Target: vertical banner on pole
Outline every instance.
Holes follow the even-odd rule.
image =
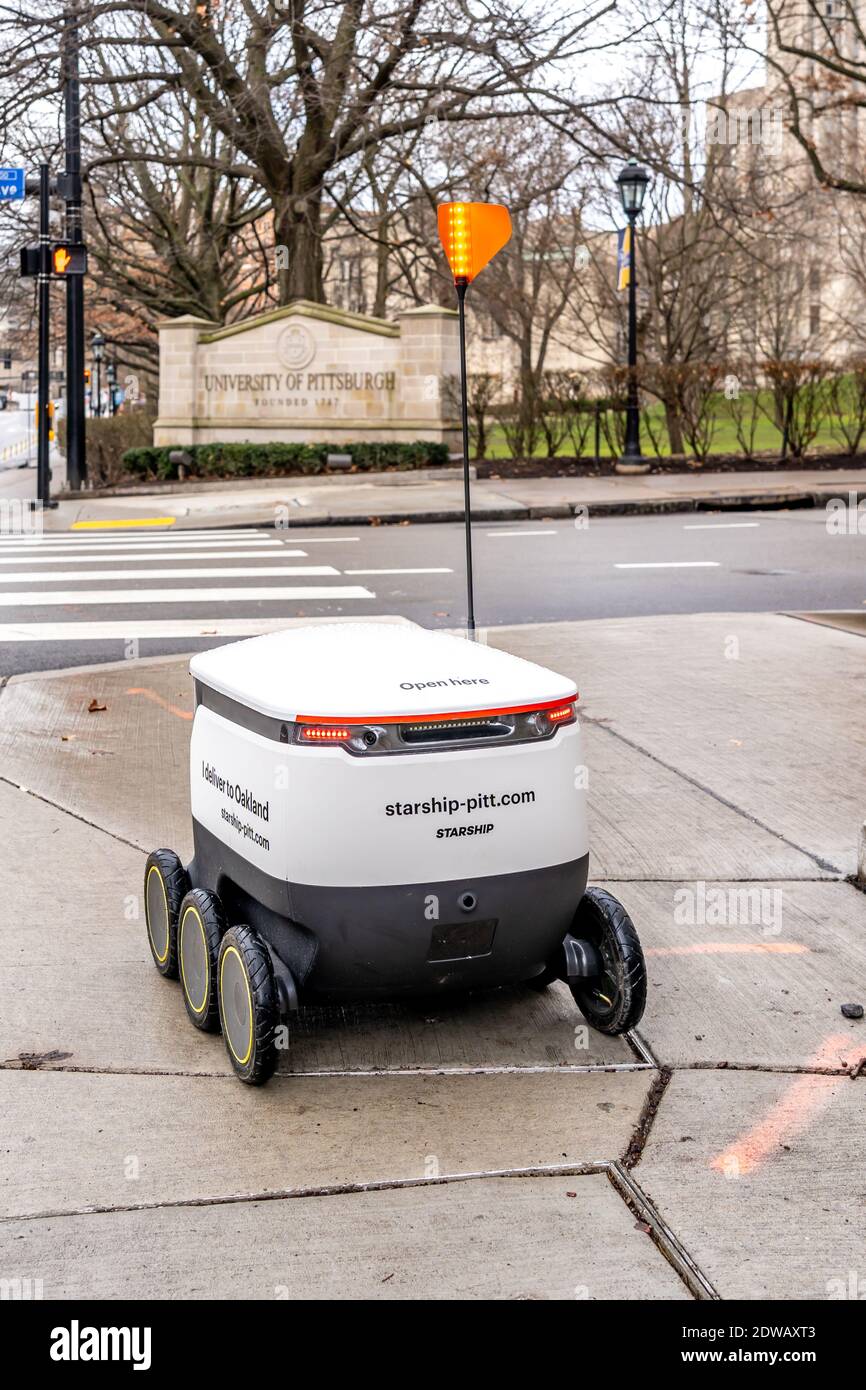
[[[631,225],[617,231],[617,291],[623,291],[628,288],[630,280]]]

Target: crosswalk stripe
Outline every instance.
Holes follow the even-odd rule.
[[[228,563],[240,559],[266,559],[276,558],[275,552],[250,550],[231,551],[224,553],[220,551],[183,551],[171,553],[168,557],[163,553],[152,555],[132,553],[72,555],[68,553],[35,556],[30,554],[0,555],[0,565],[52,565],[73,563],[84,564],[125,564],[147,565],[157,562],[184,560],[215,561],[222,558]],[[307,554],[305,550],[287,548],[279,552],[281,558],[305,558]],[[150,571],[141,569],[142,576]],[[5,577],[0,570],[0,581]]]
[[[98,540],[91,538],[70,542],[67,538],[44,537],[25,538],[16,536],[4,538],[0,551],[43,550],[71,553],[82,553],[86,551],[97,551],[107,553],[124,550],[159,553],[170,553],[180,548],[219,549],[246,548],[267,549],[283,548],[280,542],[267,537],[244,539],[206,540],[195,537],[184,540],[145,542],[137,538]]]
[[[0,642],[40,643],[52,641],[139,640],[203,639],[220,636],[238,638],[257,635],[309,623],[308,618],[272,618],[260,617],[245,619],[210,618],[195,620],[185,619],[49,622],[0,624]],[[329,620],[317,618],[316,623]]]
[[[0,535],[0,610],[13,610],[26,621],[0,622],[0,644],[142,639],[203,641],[209,637],[240,638],[309,621],[305,616],[264,617],[220,617],[220,613],[243,613],[252,605],[310,602],[323,606],[377,598],[373,589],[344,581],[339,567],[306,563],[308,538],[295,531],[292,537],[270,530],[221,529],[212,531],[152,532],[21,533]],[[134,605],[148,608],[147,619],[96,617],[91,621],[83,609],[112,611]],[[359,543],[360,536],[309,537],[309,543]],[[180,605],[203,613],[201,618],[173,617]],[[53,610],[46,621],[36,619],[42,610]],[[51,621],[71,609],[68,620]]]
[[[223,588],[103,590],[27,591],[23,593],[0,593],[0,606],[11,607],[113,605],[186,603],[192,604],[268,602],[291,600],[349,600],[374,598],[375,594],[361,586],[316,586],[292,585],[267,587],[231,587]]]
[[[160,550],[156,551],[142,550],[137,547],[125,547],[103,551],[87,547],[71,552],[53,546],[0,549],[0,559],[7,557],[18,557],[25,562],[34,556],[50,556],[61,562],[85,556],[92,561],[113,556],[136,558],[157,558],[169,563],[173,555],[181,552],[174,550]],[[214,555],[224,555],[228,558],[235,554],[251,554],[264,557],[276,557],[290,552],[288,548],[258,546],[248,547],[192,547],[186,552],[207,557]]]
[[[330,566],[298,566],[284,565],[239,566],[228,569],[221,567],[166,568],[153,570],[130,569],[116,571],[104,570],[66,570],[41,573],[26,572],[0,574],[0,582],[15,583],[37,582],[41,583],[89,581],[99,580],[164,579],[269,577],[274,576],[289,578],[296,576],[312,577],[338,576],[342,571]],[[107,594],[107,601],[111,601],[110,590]]]
[[[406,575],[453,574],[453,569],[443,567],[429,568],[402,568],[380,569],[353,569],[344,571],[346,575],[361,576]]]
[[[107,545],[128,543],[162,545],[182,544],[199,540],[227,540],[278,539],[278,534],[274,528],[231,528],[227,529],[207,528],[195,528],[172,533],[162,532],[137,534],[129,537],[100,532],[84,535],[67,531],[41,530],[34,532],[3,535],[0,540],[12,541],[33,533],[36,538],[74,546],[85,544]]]

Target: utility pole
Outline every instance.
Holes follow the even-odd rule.
[[[50,215],[50,183],[49,166],[43,163],[39,168],[39,226],[37,286],[38,298],[38,368],[37,401],[37,497],[42,508],[48,507],[50,500],[49,439],[50,420],[49,415],[50,386],[49,381],[50,359],[49,329],[51,272]]]
[[[65,12],[62,45],[62,67],[65,109],[65,172],[63,178],[63,191],[65,202],[65,235],[70,244],[83,245],[80,131],[79,41],[79,19],[76,0],[72,0]],[[77,491],[85,484],[87,476],[85,432],[85,357],[83,276],[73,275],[67,280],[66,365],[67,431],[67,486]]]

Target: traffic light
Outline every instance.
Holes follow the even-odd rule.
[[[47,404],[48,430],[48,436],[49,442],[53,442],[55,438],[54,423],[54,402],[49,400]],[[38,403],[34,406],[34,421],[35,427],[38,433],[39,415],[39,408]]]
[[[66,279],[70,276],[84,276],[88,269],[87,250],[85,246],[79,243],[61,242],[52,244],[49,248],[49,273],[54,277]],[[34,277],[40,273],[40,246],[21,247],[20,258],[20,273],[23,278]]]
[[[51,248],[51,273],[56,276],[65,278],[70,275],[84,275],[87,271],[87,250],[82,244],[63,242],[54,244]]]
[[[85,368],[84,373],[84,379],[85,387],[89,389],[91,382],[91,371],[89,368]]]

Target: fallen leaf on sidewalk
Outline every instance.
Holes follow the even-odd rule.
[[[42,1053],[19,1053],[16,1058],[6,1058],[7,1063],[18,1062],[23,1070],[37,1070],[45,1063],[61,1061],[73,1056],[72,1052],[55,1050]]]
[[[88,706],[88,712],[103,712],[107,710],[107,705],[99,703],[98,699],[94,696],[91,700]]]

